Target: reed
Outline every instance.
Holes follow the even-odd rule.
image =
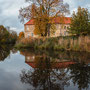
[[[48,50],[60,50],[75,51],[85,51],[90,52],[90,36],[78,36],[80,37],[72,36],[68,36],[66,37],[57,37],[43,38],[45,39],[41,38],[35,38],[29,37],[31,38],[25,38],[27,39],[23,38],[22,40],[18,41],[18,43],[16,45],[17,48],[32,48],[37,49],[41,50],[39,49]]]

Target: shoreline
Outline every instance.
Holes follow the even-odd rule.
[[[20,49],[26,49],[30,48],[40,50],[45,50],[49,51],[47,50],[60,51],[78,51],[83,52],[81,51],[90,52],[90,36],[82,36],[76,37],[72,36],[68,36],[66,37],[56,37],[44,38],[46,39],[40,38],[41,39],[37,38],[24,38],[16,43],[15,48]]]

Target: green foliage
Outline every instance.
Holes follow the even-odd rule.
[[[77,36],[82,35],[88,35],[89,34],[90,36],[90,24],[89,20],[90,22],[89,17],[89,13],[87,9],[79,7],[78,10],[78,12],[77,13],[73,12],[72,19],[71,20],[70,31],[69,32],[74,35],[79,35]]]
[[[7,32],[7,29],[2,25],[0,25],[0,43],[15,43],[17,39],[17,35],[16,32],[13,31],[11,34],[8,30]]]
[[[51,37],[53,38],[48,38],[44,41],[43,41],[42,45],[40,45],[38,46],[42,49],[54,49],[54,47],[57,43],[58,45],[58,38],[55,38]]]
[[[59,51],[64,51],[66,49],[64,47],[58,44],[59,45],[55,45],[54,48],[54,50],[58,51],[61,50]]]
[[[0,41],[2,42],[6,42],[8,40],[9,34],[9,33],[4,26],[1,25],[0,28]]]

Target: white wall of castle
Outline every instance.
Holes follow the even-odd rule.
[[[36,37],[38,36],[34,34],[34,32],[35,26],[33,25],[26,25],[24,26],[25,34],[25,38],[32,37]]]
[[[54,25],[55,29],[54,31],[56,31],[54,33],[50,33],[51,38],[52,37],[63,36],[68,36],[69,34],[68,33],[68,29],[70,26],[70,24],[63,24],[65,25],[60,24],[56,24]],[[35,35],[34,32],[35,26],[33,25],[26,25],[24,26],[25,34],[25,38],[32,37],[38,37],[38,35]],[[49,30],[52,32],[52,29]]]

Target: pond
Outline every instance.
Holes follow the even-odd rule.
[[[47,51],[40,51],[28,49],[29,50],[15,50],[12,45],[3,45],[1,46],[0,47],[0,90],[90,90],[90,53],[82,52],[63,52],[57,51],[59,52]]]

